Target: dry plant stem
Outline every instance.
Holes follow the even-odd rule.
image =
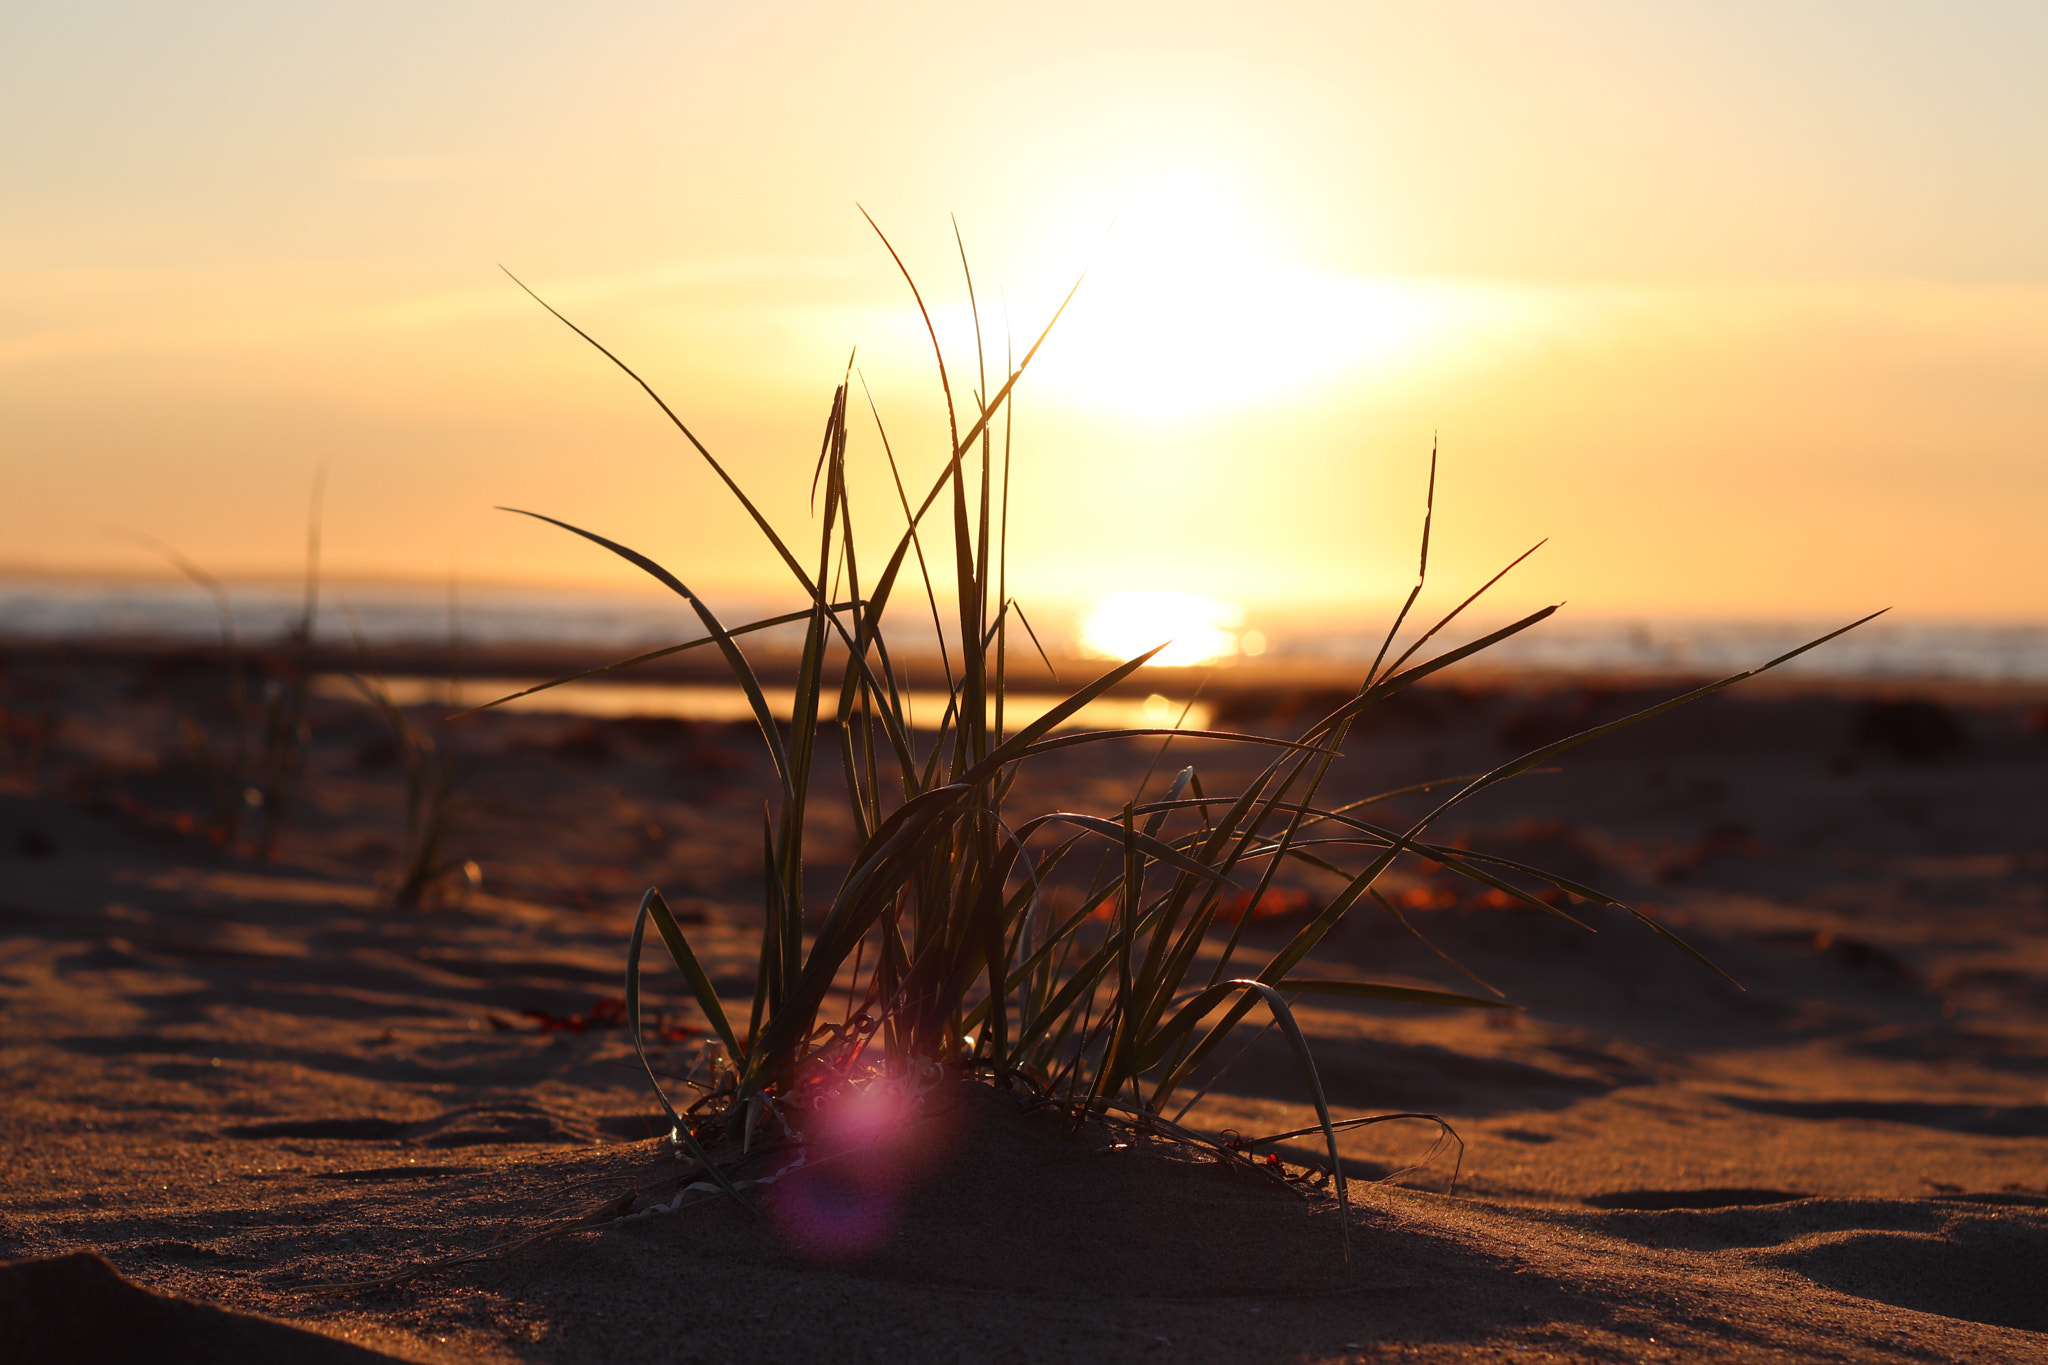
[[[318,610],[322,513],[325,479],[324,465],[316,474],[308,515],[303,607],[299,621],[287,635],[281,678],[273,678],[266,687],[261,726],[261,831],[255,846],[256,856],[266,860],[273,857],[296,804],[309,744],[306,711],[310,694],[315,626]]]
[[[776,772],[776,794],[763,812],[764,912],[754,991],[743,1025],[728,1016],[696,954],[657,890],[644,896],[628,950],[627,1010],[636,1049],[680,1141],[730,1197],[747,1199],[709,1158],[693,1126],[742,1137],[750,1114],[806,1083],[857,1016],[892,1065],[920,1057],[1001,1076],[1026,1075],[1067,1115],[1126,1113],[1162,1132],[1193,1135],[1162,1116],[1170,1098],[1260,1000],[1286,1036],[1325,1139],[1337,1202],[1349,1209],[1336,1132],[1367,1121],[1334,1119],[1288,997],[1309,994],[1475,1008],[1512,1007],[1497,998],[1372,981],[1300,979],[1291,973],[1399,857],[1416,857],[1543,912],[1564,914],[1510,879],[1534,879],[1581,899],[1621,907],[1688,953],[1694,951],[1644,914],[1594,889],[1496,855],[1444,848],[1423,838],[1431,822],[1487,786],[1537,770],[1572,747],[1764,670],[1755,669],[1534,751],[1488,773],[1419,784],[1330,811],[1317,798],[1357,718],[1409,687],[1550,617],[1550,607],[1420,662],[1410,662],[1532,549],[1397,649],[1427,580],[1437,455],[1433,449],[1417,581],[1355,695],[1293,740],[1160,726],[1054,736],[1054,731],[1145,665],[1156,649],[1108,669],[1014,732],[1007,728],[1007,631],[1024,613],[1011,596],[1006,562],[1013,392],[1074,295],[1072,291],[991,397],[972,275],[955,225],[977,354],[972,413],[958,411],[948,365],[923,294],[886,237],[930,336],[949,425],[930,491],[914,504],[873,395],[867,397],[901,517],[878,573],[863,565],[848,474],[850,366],[833,393],[812,478],[818,542],[808,564],[646,380],[559,313],[554,314],[642,388],[753,518],[809,603],[803,611],[733,629],[664,566],[597,533],[541,516],[634,564],[689,602],[707,634],[675,649],[714,644],[748,701]],[[1192,765],[1178,773],[1165,799],[1139,804],[1144,784],[1116,814],[1054,811],[1018,818],[1005,808],[1020,768],[1046,752],[1108,740],[1193,737],[1270,745],[1277,755],[1237,796],[1207,796]],[[640,1043],[640,954],[650,921],[737,1070],[725,1109],[695,1120],[671,1107]],[[814,767],[830,730],[856,845],[837,889],[822,908],[806,905],[804,840]],[[913,555],[943,662],[948,700],[935,725],[912,722],[908,676],[889,644],[895,588]],[[1235,967],[1253,911],[1289,863],[1338,873],[1345,888],[1254,971]],[[772,714],[738,637],[748,630],[801,622],[805,633],[789,719]],[[1373,801],[1449,785],[1456,791],[1404,830],[1379,825],[1353,813]],[[1070,854],[1083,841],[1103,849],[1103,873],[1076,886]],[[951,539],[950,611],[942,609],[934,573],[947,558],[926,540]],[[1223,933],[1223,898],[1250,880],[1247,908]],[[819,1027],[831,992],[847,992],[846,1024]],[[942,495],[949,525],[925,524]],[[1005,421],[999,460],[993,422]],[[1194,975],[1209,948],[1213,969]]]
[[[400,747],[407,774],[406,824],[403,844],[389,880],[392,907],[411,911],[422,907],[435,887],[465,865],[447,856],[446,848],[458,822],[457,777],[454,758],[445,733],[438,737],[431,725],[419,723],[391,700],[387,686],[374,670],[370,647],[352,611],[347,615],[361,665],[349,680],[386,723]],[[459,646],[451,599],[451,637],[450,695],[460,694]]]
[[[246,791],[250,784],[248,717],[244,664],[231,602],[223,585],[208,571],[168,543],[140,533],[126,533],[126,537],[160,555],[206,592],[214,603],[228,675],[228,708],[231,730],[230,759],[225,765],[216,759],[203,729],[190,716],[180,715],[181,731],[206,777],[215,802],[216,831],[223,845],[234,846],[239,838]]]
[[[316,475],[309,505],[302,610],[273,659],[260,704],[252,707],[246,691],[247,662],[226,590],[215,577],[171,545],[138,532],[124,535],[164,557],[214,599],[229,677],[227,703],[232,728],[228,762],[217,760],[203,729],[188,716],[180,716],[181,729],[206,778],[216,806],[216,829],[222,842],[233,848],[249,833],[248,853],[265,860],[273,857],[297,802],[310,740],[306,715],[311,686],[315,624],[318,612],[322,507],[325,479],[324,466]]]

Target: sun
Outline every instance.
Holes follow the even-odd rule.
[[[1263,650],[1264,640],[1255,632],[1241,631],[1244,615],[1241,607],[1199,594],[1176,591],[1119,591],[1100,596],[1080,625],[1079,642],[1084,653],[1098,657],[1129,659],[1164,643],[1166,647],[1151,662],[1161,666],[1188,666],[1209,663]]]
[[[1233,177],[1212,166],[1189,165],[1090,199],[1117,205],[1114,225],[1097,249],[1057,346],[1050,349],[1033,378],[1054,400],[1154,423],[1184,422],[1277,400],[1306,389],[1421,364],[1494,322],[1498,304],[1467,285],[1333,273],[1295,260],[1247,177]]]

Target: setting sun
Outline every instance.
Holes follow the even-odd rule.
[[[1173,591],[1127,591],[1107,594],[1098,599],[1080,626],[1079,637],[1083,652],[1099,657],[1129,659],[1163,643],[1167,645],[1151,662],[1163,666],[1190,666],[1262,651],[1265,639],[1256,632],[1240,631],[1244,616],[1241,607],[1197,594]]]
[[[1451,352],[1482,347],[1505,329],[1523,332],[1546,315],[1531,291],[1451,282],[1337,275],[1298,265],[1259,216],[1247,208],[1252,191],[1219,168],[1189,168],[1134,185],[1114,198],[1116,222],[1097,250],[1073,322],[1036,377],[1049,398],[1149,422],[1177,423],[1256,405],[1338,380],[1425,366]]]

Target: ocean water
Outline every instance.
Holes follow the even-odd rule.
[[[464,590],[454,612],[444,591],[403,586],[334,584],[323,589],[315,626],[320,637],[341,642],[358,631],[368,644],[444,643],[455,625],[465,646],[558,645],[628,653],[698,636],[696,618],[677,600],[593,591],[490,588]],[[1489,668],[1592,673],[1719,675],[1753,667],[1846,622],[1842,621],[1558,616],[1485,652],[1481,659]],[[1983,622],[1889,615],[1817,649],[1785,666],[1802,676],[1868,680],[1949,680],[1994,683],[2048,683],[2048,622]],[[217,640],[222,626],[213,598],[187,582],[0,579],[0,638]],[[1265,660],[1367,664],[1379,647],[1379,635],[1352,622],[1340,626],[1265,624]],[[246,642],[278,639],[297,621],[303,602],[295,585],[235,584],[228,589],[236,632]],[[757,603],[717,603],[729,624],[766,613]],[[1503,623],[1477,619],[1442,638],[1454,645]],[[802,629],[792,625],[754,637],[763,643],[795,645]],[[1039,620],[1049,635],[1071,640],[1071,625]]]
[[[491,588],[463,590],[454,601],[442,590],[401,585],[341,583],[322,587],[316,608],[315,631],[322,638],[345,641],[358,631],[369,645],[446,642],[456,630],[465,643],[484,646],[551,645],[631,648],[673,643],[696,622],[681,602],[617,593]],[[214,597],[192,584],[176,581],[118,582],[52,579],[0,579],[0,638],[220,640],[222,619]],[[235,583],[225,587],[235,632],[245,642],[277,640],[297,625],[304,609],[303,588],[291,584]]]
[[[1478,657],[1490,669],[1630,674],[1725,675],[1755,667],[1847,624],[1848,620],[1645,619],[1621,618],[1580,621],[1553,618],[1494,646]],[[1780,666],[1801,676],[1867,680],[1936,680],[2000,683],[2048,683],[2048,623],[1958,621],[1887,616],[1868,623]],[[1298,657],[1369,661],[1381,641],[1375,634],[1303,633],[1281,646]],[[1453,644],[1507,623],[1490,621],[1477,623]]]

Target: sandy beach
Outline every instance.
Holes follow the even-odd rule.
[[[1841,689],[1814,682],[1733,692],[1598,743],[1460,809],[1438,835],[1550,868],[1656,910],[1741,985],[1731,985],[1617,914],[1576,905],[1596,934],[1403,864],[1383,884],[1417,930],[1526,1013],[1302,1001],[1299,1011],[1336,1110],[1441,1114],[1464,1145],[1417,1169],[1436,1127],[1394,1122],[1342,1135],[1354,1204],[1347,1262],[1334,1203],[1174,1145],[1093,1131],[1062,1142],[1016,1092],[953,1080],[925,1096],[925,1150],[888,1234],[863,1254],[835,1258],[718,1198],[635,1219],[687,1183],[611,1008],[640,891],[663,887],[737,1009],[750,989],[765,763],[744,726],[493,713],[453,732],[460,807],[449,853],[478,867],[422,910],[390,909],[383,883],[403,833],[403,762],[368,706],[317,698],[302,802],[272,860],[227,852],[206,836],[206,789],[179,729],[221,690],[203,662],[78,662],[16,649],[3,682],[9,725],[0,815],[0,1317],[28,1359],[543,1361],[1417,1360],[2040,1361],[2048,1343],[2048,698],[2018,690]],[[1418,690],[1347,742],[1336,799],[1486,767],[1673,688],[1496,679]],[[1184,1121],[1249,1138],[1313,1122],[1282,1041],[1264,1034]],[[1361,906],[1310,962],[1314,975],[1474,988],[1393,916]],[[1157,751],[1123,741],[1053,754],[1019,783],[1015,807],[1116,813]],[[683,1071],[702,1040],[680,979],[664,965],[648,974],[667,1066]],[[1165,760],[1228,792],[1255,762],[1240,746],[1180,740]],[[1300,726],[1317,698],[1280,689],[1219,706],[1220,724]],[[585,1228],[379,1287],[334,1289],[509,1244],[574,1215]],[[814,894],[829,898],[852,841],[820,812]],[[1314,1139],[1265,1147],[1296,1169],[1316,1159]]]

